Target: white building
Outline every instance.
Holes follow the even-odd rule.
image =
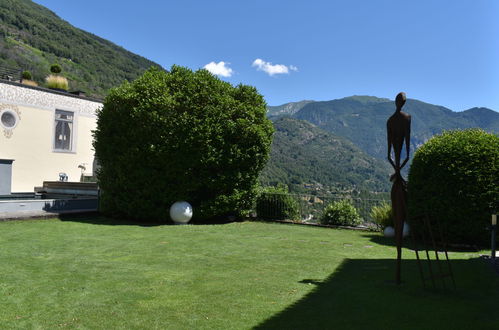
[[[94,153],[92,145],[92,132],[96,127],[96,112],[103,104],[97,100],[85,97],[38,87],[29,86],[14,82],[0,81],[0,195],[12,192],[33,192],[34,187],[42,185],[43,181],[58,181],[61,173],[65,173],[70,181],[79,181],[83,170],[86,174],[91,175],[93,170]]]

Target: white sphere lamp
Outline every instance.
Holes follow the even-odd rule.
[[[193,212],[192,207],[188,202],[184,201],[176,201],[170,208],[170,216],[172,220],[173,220],[175,224],[187,224],[190,220],[192,218]]]
[[[384,234],[385,237],[395,237],[395,229],[391,226],[387,226],[384,230],[383,234]],[[409,224],[406,222],[404,222],[403,233],[403,237],[407,237],[409,235],[410,229]]]
[[[403,233],[403,237],[407,237],[408,236],[410,232],[410,228],[408,223],[406,222],[404,222]]]
[[[395,231],[393,227],[392,226],[388,226],[385,228],[383,233],[385,237],[394,237],[395,235]]]

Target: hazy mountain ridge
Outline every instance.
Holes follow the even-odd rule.
[[[305,120],[325,130],[348,139],[370,155],[380,159],[385,159],[387,150],[386,133],[386,122],[396,109],[393,101],[369,96],[354,96],[330,101],[308,102],[293,114],[285,114],[297,119]],[[487,108],[474,108],[461,112],[455,112],[447,108],[408,98],[403,110],[412,116],[411,141],[412,152],[432,136],[440,133],[444,130],[478,127],[495,134],[499,134],[499,113]]]
[[[268,106],[267,109],[267,114],[269,117],[285,115],[292,115],[299,111],[300,110],[306,105],[316,101],[308,100],[303,100],[303,101],[287,103],[279,106]]]
[[[483,107],[475,107],[464,111],[457,113],[458,118],[461,118],[468,121],[477,127],[483,128],[484,130],[498,134],[499,132],[499,114],[493,110]]]

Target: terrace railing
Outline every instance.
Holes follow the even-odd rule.
[[[22,70],[19,68],[14,68],[6,66],[0,66],[0,79],[10,81],[18,82],[22,82]]]
[[[349,200],[359,213],[366,225],[374,225],[374,221],[370,214],[373,207],[380,206],[384,203],[390,203],[389,199],[373,199],[352,197],[347,195],[319,196],[308,194],[289,194],[267,193],[262,194],[270,202],[265,205],[266,209],[264,210],[267,217],[275,215],[276,220],[282,220],[282,214],[290,214],[290,206],[289,208],[290,199],[293,201],[294,207],[298,209],[298,214],[294,214],[295,219],[288,219],[309,223],[320,223],[320,219],[324,212],[326,206],[333,202],[343,200]],[[257,217],[258,215],[258,207],[257,209]]]

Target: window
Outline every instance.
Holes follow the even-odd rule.
[[[1,126],[2,126],[6,129],[13,129],[17,124],[18,119],[16,114],[14,111],[10,110],[5,110],[0,113],[0,120]]]
[[[55,150],[72,151],[73,124],[73,113],[68,111],[56,110],[55,115],[55,141],[54,146]]]

